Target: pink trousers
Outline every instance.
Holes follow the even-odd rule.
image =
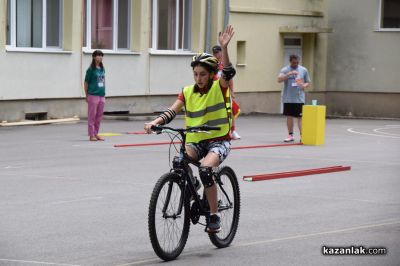
[[[99,132],[100,125],[103,115],[104,108],[105,104],[105,97],[100,96],[88,95],[88,135],[91,136],[96,136]]]

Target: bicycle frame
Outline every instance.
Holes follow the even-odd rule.
[[[186,152],[186,136],[185,132],[189,130],[207,130],[218,129],[220,128],[205,126],[195,127],[188,129],[174,129],[169,127],[165,127],[154,126],[153,128],[159,133],[163,132],[168,132],[168,130],[179,133],[182,141],[180,147],[179,155],[173,158],[173,166],[171,171],[177,174],[181,179],[178,183],[184,193],[181,194],[180,200],[177,213],[170,215],[166,213],[170,201],[173,182],[170,182],[168,186],[168,190],[165,203],[164,204],[162,212],[163,212],[163,218],[174,218],[180,217],[182,210],[184,204],[185,196],[192,196],[199,209],[199,215],[208,217],[211,213],[203,206],[202,202],[205,196],[201,199],[197,191],[193,182],[193,172],[190,166],[191,163],[198,168],[201,166],[201,163],[189,157]],[[229,206],[218,207],[218,211],[226,210],[232,208],[233,205],[223,186],[219,186],[221,190],[228,200]],[[216,184],[222,184],[218,176],[216,178]],[[190,189],[189,190],[189,195],[186,194],[186,188]]]
[[[196,133],[219,129],[205,125],[203,126],[184,128],[172,128],[164,126],[159,126],[153,125],[150,130],[159,133],[173,133],[175,137],[171,137],[171,146],[176,137],[181,140],[180,148],[173,146],[178,153],[171,161],[171,170],[160,177],[153,190],[150,201],[148,219],[148,226],[149,234],[152,246],[157,255],[163,260],[168,261],[175,259],[183,250],[189,235],[190,227],[190,222],[194,225],[199,224],[205,227],[204,231],[207,232],[211,242],[218,248],[224,248],[229,246],[233,240],[237,231],[240,213],[240,190],[235,172],[228,166],[223,166],[212,169],[217,192],[217,203],[221,226],[221,230],[215,231],[209,230],[209,224],[211,221],[209,204],[205,193],[208,190],[204,187],[202,193],[198,191],[199,180],[195,176],[193,172],[193,166],[198,168],[201,167],[201,162],[191,159],[186,150],[186,142],[185,133]],[[205,219],[205,224],[201,219],[202,215]],[[171,149],[169,153],[171,156]]]

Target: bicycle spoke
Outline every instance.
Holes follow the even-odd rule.
[[[218,199],[218,206],[221,222],[221,231],[217,234],[209,234],[209,238],[214,245],[220,248],[226,247],[230,245],[234,238],[237,230],[240,212],[240,190],[238,185],[236,176],[232,169],[226,166],[222,167],[218,173],[217,185]]]
[[[232,224],[233,214],[233,203],[231,203],[233,198],[233,192],[232,185],[228,177],[224,175],[223,175],[219,177],[223,185],[224,183],[223,189],[224,191],[221,190],[221,187],[218,186],[218,195],[219,203],[220,207],[223,207],[223,210],[220,211],[221,225],[221,230],[219,234],[220,238],[224,238],[230,233]]]
[[[177,216],[177,212],[179,211],[179,204],[181,197],[181,190],[177,183],[173,182],[170,189],[169,200],[167,198],[168,196],[169,184],[165,183],[161,190],[157,201],[156,210],[156,216],[161,218],[156,220],[156,233],[162,249],[167,252],[171,252],[175,250],[181,240],[183,228],[184,220],[184,212]],[[162,212],[165,208],[165,214]],[[168,202],[168,206],[164,205]],[[167,215],[164,218],[163,215]]]

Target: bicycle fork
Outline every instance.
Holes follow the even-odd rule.
[[[182,172],[178,170],[174,170],[179,178],[179,180],[170,180],[168,184],[168,189],[164,205],[162,210],[163,216],[161,217],[166,218],[171,218],[175,219],[181,217],[182,210],[184,205],[185,197],[188,197],[190,194],[197,193],[194,188],[194,185],[191,179],[192,178],[189,174],[187,177],[187,171],[186,173],[182,171]],[[173,208],[173,210],[176,210],[175,213],[170,214],[167,212],[171,199],[172,191],[173,189],[174,183],[178,185],[181,191],[179,200],[179,204],[177,209]],[[189,195],[186,194],[187,188],[186,190],[187,187],[190,191]],[[188,183],[185,182],[186,179]]]

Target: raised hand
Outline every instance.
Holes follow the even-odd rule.
[[[234,34],[233,27],[230,25],[228,25],[223,33],[219,32],[218,40],[221,47],[227,47],[227,46],[229,43]]]

